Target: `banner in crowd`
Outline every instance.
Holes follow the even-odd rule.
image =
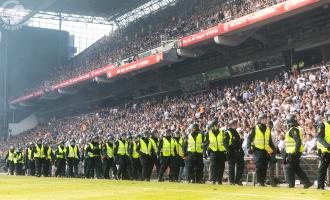
[[[43,90],[39,90],[34,92],[33,92],[29,94],[16,99],[12,101],[10,101],[10,104],[14,104],[25,101],[25,100],[34,98],[39,97],[44,95],[44,91]]]
[[[152,55],[145,58],[140,59],[131,63],[128,63],[119,67],[115,68],[112,69],[107,72],[107,76],[108,78],[112,78],[116,76],[121,74],[125,74],[136,70],[144,68],[149,67],[160,62],[162,59],[163,61],[163,53],[159,53],[159,54]]]
[[[293,10],[307,6],[322,1],[320,0],[289,0],[272,6],[244,16],[233,20],[223,24],[219,24],[218,26],[208,29],[192,35],[179,39],[178,44],[179,47],[184,47],[196,44],[203,41],[210,39],[216,36],[236,30],[264,20],[269,19],[282,14],[293,11]]]
[[[113,64],[110,64],[110,65],[102,67],[84,74],[80,76],[78,76],[68,80],[61,83],[56,84],[52,86],[52,90],[55,90],[67,87],[71,85],[91,79],[107,73],[109,70],[115,67]]]

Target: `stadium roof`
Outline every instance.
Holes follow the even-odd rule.
[[[17,2],[21,5],[26,9],[34,11],[59,12],[70,14],[82,15],[95,16],[110,17],[114,17],[122,15],[150,1],[151,0],[0,0],[0,7],[6,7],[6,5],[10,4]],[[43,7],[40,5],[47,3],[45,2],[49,2],[50,6]]]

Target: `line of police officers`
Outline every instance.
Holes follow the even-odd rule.
[[[66,177],[66,166],[68,177],[78,177],[78,164],[81,159],[84,163],[84,178],[110,178],[112,173],[114,179],[130,180],[141,180],[150,181],[153,168],[157,169],[158,181],[163,181],[165,172],[169,168],[169,181],[179,181],[183,179],[184,167],[187,171],[186,180],[190,183],[203,183],[204,158],[210,158],[210,181],[214,184],[222,184],[225,162],[228,161],[229,171],[229,182],[233,185],[242,185],[241,179],[244,167],[244,153],[242,147],[243,137],[237,130],[237,120],[230,120],[227,130],[220,129],[218,121],[214,119],[208,125],[207,133],[202,133],[196,123],[191,124],[188,129],[188,135],[183,135],[177,131],[172,133],[170,129],[166,128],[162,137],[156,138],[156,130],[146,131],[141,134],[132,135],[124,133],[120,134],[117,140],[110,134],[102,144],[99,137],[95,137],[82,148],[82,156],[80,156],[78,147],[73,139],[65,148],[64,141],[60,143],[54,152],[47,143],[43,144],[41,139],[37,140],[36,144],[30,143],[24,154],[20,148],[16,151],[12,146],[6,157],[10,175],[16,170],[16,175],[24,175],[23,167],[24,163],[28,175],[45,176],[50,176],[52,162],[56,167],[55,177]],[[261,113],[258,117],[257,122],[248,138],[247,145],[249,154],[253,154],[254,161],[256,168],[257,182],[259,186],[265,186],[268,163],[274,161],[276,152],[271,137],[271,127],[267,122],[267,116]],[[287,180],[290,187],[295,187],[295,174],[303,182],[305,189],[313,185],[299,165],[300,158],[304,149],[302,142],[302,132],[296,119],[295,115],[288,115],[286,119],[288,131],[285,136],[285,149],[282,153],[286,167]],[[324,184],[326,177],[326,172],[330,162],[330,109],[325,114],[325,122],[320,125],[318,136],[318,147],[321,163],[318,178],[318,189],[324,189]]]

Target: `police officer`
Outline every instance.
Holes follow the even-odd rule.
[[[302,132],[298,126],[299,126],[296,120],[296,116],[291,114],[286,117],[286,119],[287,125],[289,130],[287,132],[285,138],[286,166],[286,170],[288,178],[289,187],[294,189],[295,185],[295,176],[296,174],[299,178],[304,184],[304,188],[308,188],[312,186],[312,184],[306,174],[301,168],[299,164],[301,155],[304,150],[304,148],[302,144]]]
[[[253,154],[254,162],[256,167],[257,181],[258,185],[261,186],[265,186],[265,182],[269,159],[270,161],[270,154],[273,152],[274,146],[271,139],[271,132],[270,127],[267,126],[267,116],[262,113],[258,116],[257,120],[257,124],[252,129],[252,131],[248,138],[248,140],[247,145],[249,154]]]
[[[185,164],[184,166],[184,161],[183,144],[183,139],[180,134],[180,131],[178,130],[176,131],[175,131],[174,135],[173,139],[174,138],[176,146],[176,154],[174,160],[174,170],[173,175],[174,181],[180,181],[182,177],[183,171]]]
[[[148,134],[148,136],[152,146],[151,153],[152,160],[151,167],[151,173],[154,166],[156,167],[157,176],[159,175],[160,167],[160,161],[157,156],[158,149],[157,146],[158,142],[157,131],[156,129],[153,129],[150,131],[151,135]]]
[[[87,178],[88,178],[89,174],[87,170],[88,170],[88,168],[90,160],[88,152],[89,153],[87,150],[89,146],[89,140],[86,140],[86,142],[83,147],[82,154],[83,167],[84,177]]]
[[[120,134],[119,138],[115,144],[115,148],[114,153],[116,157],[117,161],[118,166],[119,165],[117,177],[119,178],[117,179],[128,180],[127,168],[129,160],[128,153],[128,142],[126,139],[126,133],[121,133],[123,134]]]
[[[34,154],[33,154],[35,146],[31,141],[25,151],[25,164],[26,162],[25,166],[27,169],[27,175],[34,176],[35,174],[35,165]]]
[[[222,180],[225,167],[226,156],[225,149],[223,142],[224,137],[224,133],[223,131],[219,129],[218,121],[217,119],[213,119],[210,123],[210,129],[208,133],[206,134],[205,143],[205,147],[209,153],[210,161],[210,166],[211,180],[213,184],[217,184],[215,183],[218,182],[218,184],[222,184]]]
[[[16,152],[14,159],[15,169],[16,175],[24,175],[23,167],[24,165],[24,156],[22,152],[22,148],[19,147]]]
[[[188,182],[193,183],[202,183],[203,181],[203,166],[204,168],[203,159],[203,149],[204,137],[199,130],[198,124],[194,123],[189,126],[188,131],[189,133],[186,140],[186,144],[184,148],[185,155],[187,155],[188,173]]]
[[[41,138],[38,138],[36,144],[35,143],[34,153],[36,172],[36,176],[39,177],[41,176],[42,169],[44,165],[45,159],[45,151],[43,143]]]
[[[149,135],[147,131],[143,131],[145,132],[142,132],[141,137],[137,145],[137,151],[140,155],[139,160],[140,158],[140,162],[142,169],[142,180],[150,181],[151,174],[152,170],[152,161],[151,152],[153,148],[153,146],[151,142],[148,137],[148,135]]]
[[[242,184],[241,180],[244,168],[244,152],[242,148],[243,139],[241,137],[240,133],[238,133],[237,128],[237,120],[234,119],[229,121],[229,127],[227,131],[226,132],[224,139],[224,144],[227,154],[229,169],[229,181],[231,185],[237,184],[238,185],[242,185]]]
[[[328,109],[325,113],[325,119],[324,123],[321,124],[319,128],[319,132],[317,137],[318,143],[318,151],[321,158],[319,171],[318,176],[318,187],[316,188],[323,190],[325,189],[325,182],[327,170],[329,166],[330,162],[330,109]]]
[[[65,156],[66,149],[65,148],[64,143],[65,142],[61,141],[57,148],[55,152],[55,159],[56,157],[55,166],[56,166],[55,177],[64,177],[65,175],[65,169],[66,165]]]
[[[137,151],[137,141],[138,143],[140,136],[137,134],[133,136],[132,141],[130,141],[129,146],[129,156],[130,158],[132,179],[135,180],[139,180],[139,178],[141,170],[141,165],[139,159],[140,156],[138,152]]]
[[[174,181],[173,173],[174,163],[174,159],[176,155],[175,148],[176,144],[174,138],[172,138],[170,129],[166,128],[165,131],[165,135],[159,140],[158,153],[160,159],[160,163],[161,165],[158,180],[160,182],[164,181],[163,180],[163,175],[167,168],[169,168],[170,169],[169,174],[169,178],[170,182]]]
[[[110,178],[109,173],[110,173],[110,169],[112,169],[112,173],[114,174],[114,178],[117,179],[117,170],[116,166],[114,162],[114,152],[113,154],[114,148],[114,137],[111,135],[109,135],[107,140],[104,144],[102,149],[103,165],[103,175],[105,179],[109,179]]]
[[[66,157],[68,168],[68,172],[69,177],[77,177],[78,175],[78,166],[80,159],[79,147],[76,144],[75,140],[73,139],[72,139],[66,149]]]
[[[51,148],[49,142],[46,142],[45,145],[44,150],[45,150],[44,154],[45,152],[45,157],[44,164],[42,168],[43,173],[44,177],[48,177],[51,176],[51,169],[54,156],[53,150]]]
[[[10,175],[14,175],[15,166],[14,161],[16,152],[14,146],[11,146],[5,158],[5,159],[7,162],[8,174]]]
[[[100,143],[99,142],[99,138],[98,136],[94,136],[92,140],[93,141],[89,143],[86,149],[86,153],[89,159],[86,171],[87,175],[86,177],[89,178],[94,178],[94,174],[96,173],[96,178],[100,179],[101,177],[102,179],[102,171],[101,152],[102,148]]]

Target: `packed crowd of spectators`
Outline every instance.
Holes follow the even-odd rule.
[[[156,47],[161,46],[164,41],[174,40],[180,37],[195,33],[202,30],[209,28],[223,22],[229,21],[270,6],[285,1],[283,0],[227,0],[223,1],[215,0],[205,0],[201,1],[193,0],[180,0],[176,5],[157,12],[146,18],[140,20],[105,36],[93,45],[77,56],[72,59],[65,65],[56,67],[51,76],[37,87],[23,91],[27,94],[40,89],[48,91],[51,85],[67,80],[73,77],[78,76],[97,68],[105,66],[110,63],[120,66],[119,62],[129,57],[131,62],[138,58],[138,54],[145,52]]]
[[[29,142],[41,137],[54,144],[60,141],[68,141],[74,138],[78,143],[83,144],[97,134],[102,138],[109,134],[118,134],[123,132],[135,134],[147,129],[157,129],[160,134],[165,125],[169,127],[174,131],[179,130],[183,135],[190,123],[198,121],[201,130],[206,130],[208,121],[215,117],[219,118],[221,127],[226,128],[228,121],[232,119],[238,119],[239,131],[244,134],[245,140],[242,147],[246,150],[246,140],[251,128],[256,122],[256,118],[260,112],[266,113],[272,127],[272,136],[279,150],[283,150],[286,127],[285,118],[288,113],[293,113],[297,115],[299,123],[302,129],[305,149],[305,154],[316,154],[316,137],[318,124],[323,121],[323,114],[325,110],[330,108],[330,62],[323,62],[322,65],[314,65],[317,69],[299,74],[284,72],[271,79],[263,81],[259,80],[221,88],[212,89],[203,92],[168,98],[159,98],[128,102],[115,107],[103,108],[92,112],[59,119],[54,118],[20,135],[12,137],[7,141],[0,144],[0,152],[5,152],[10,145],[19,145],[23,146]]]

